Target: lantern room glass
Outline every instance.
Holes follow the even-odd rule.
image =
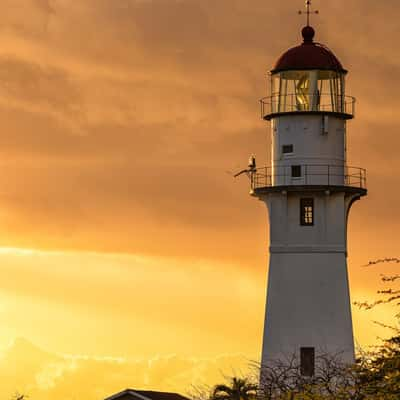
[[[345,74],[342,72],[327,70],[291,70],[276,73],[271,75],[271,88],[272,106],[275,112],[279,113],[288,112],[305,112],[309,111],[334,112],[341,113],[345,112]]]

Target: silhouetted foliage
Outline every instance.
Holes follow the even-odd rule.
[[[213,389],[209,400],[255,400],[257,393],[257,385],[251,383],[249,379],[243,378],[234,377],[230,379],[229,384],[224,384],[216,385]]]
[[[12,399],[13,400],[27,400],[27,396],[23,394],[21,394],[17,392],[18,393],[15,393]]]
[[[298,356],[294,355],[289,359],[283,360],[279,360],[261,366],[260,371],[260,381],[259,398],[267,400],[300,399],[359,399],[360,389],[358,383],[357,373],[352,365],[348,365],[342,362],[340,353],[336,355],[326,354],[321,354],[316,357],[315,368],[315,374],[311,377],[302,375]]]
[[[367,397],[364,398],[392,400],[393,399],[400,399],[400,325],[399,327],[400,312],[396,312],[393,324],[389,325],[383,324],[378,321],[374,322],[380,325],[391,330],[394,334],[390,339],[385,340],[374,349],[367,357],[366,367],[358,370],[361,382]],[[386,285],[388,284],[393,287],[386,288],[377,292],[380,298],[371,303],[365,302],[357,302],[355,303],[359,308],[367,310],[386,304],[393,304],[400,307],[400,290],[398,286],[400,283],[400,274],[388,275],[381,274],[381,281]],[[400,264],[400,258],[386,258],[381,260],[370,261],[366,266],[373,266],[385,263],[391,263]]]

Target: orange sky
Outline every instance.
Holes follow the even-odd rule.
[[[265,74],[282,52],[299,42],[303,19],[296,13],[304,1],[228,0],[3,0],[0,22],[0,183],[0,351],[0,377],[6,373],[14,379],[0,380],[0,394],[6,398],[15,390],[28,391],[33,398],[75,398],[99,399],[128,385],[186,392],[191,382],[215,382],[223,371],[241,370],[260,353],[264,307],[267,257],[267,215],[264,205],[249,196],[247,179],[234,181],[230,173],[246,165],[249,154],[256,153],[259,165],[269,161],[268,124],[260,120],[258,99],[265,96]],[[398,105],[400,58],[398,51],[400,8],[397,0],[378,1],[366,0],[325,2],[314,0],[321,13],[314,20],[318,40],[329,46],[349,71],[347,94],[357,97],[357,115],[348,128],[348,164],[367,168],[369,196],[352,207],[349,231],[349,268],[353,301],[372,298],[383,268],[367,269],[360,267],[371,259],[398,255],[398,233],[400,226],[398,163]],[[390,320],[390,310],[364,314],[354,310],[356,341],[365,346],[386,333],[371,324],[371,319]]]

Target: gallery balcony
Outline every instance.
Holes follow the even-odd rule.
[[[251,182],[251,193],[256,194],[264,192],[289,191],[303,191],[314,190],[337,191],[354,192],[364,196],[367,192],[366,177],[366,170],[362,168],[342,166],[338,165],[312,164],[304,164],[302,165],[290,165],[270,167],[264,167],[253,170],[249,175]]]
[[[261,117],[266,120],[270,120],[271,118],[287,114],[291,115],[296,114],[330,114],[345,119],[350,119],[354,118],[355,110],[355,106],[356,98],[349,96],[344,96],[328,94],[305,95],[297,94],[286,94],[284,95],[277,94],[260,99],[261,109]]]

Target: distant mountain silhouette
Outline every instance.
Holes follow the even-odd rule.
[[[33,344],[25,338],[18,337],[11,343],[9,347],[5,349],[2,359],[0,359],[0,365],[5,362],[10,366],[10,364],[19,365],[22,363],[25,367],[27,363],[34,365],[39,365],[57,360],[59,357],[56,356],[48,352]]]
[[[23,392],[30,389],[36,385],[36,375],[47,365],[56,361],[57,357],[39,348],[24,338],[16,338],[9,347],[4,350],[0,359],[0,375],[2,378],[0,381],[0,393],[2,396],[9,396],[17,391]]]

